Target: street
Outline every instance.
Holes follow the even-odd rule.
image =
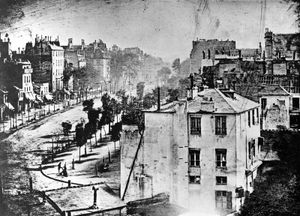
[[[1,142],[1,148],[2,154],[7,156],[1,158],[1,171],[4,184],[3,187],[4,194],[14,195],[28,193],[30,178],[32,179],[32,184],[33,190],[45,191],[48,196],[63,210],[70,210],[78,208],[88,208],[93,205],[93,195],[92,186],[85,186],[83,185],[96,184],[99,188],[97,202],[100,208],[107,208],[122,205],[122,203],[116,195],[112,195],[104,190],[107,184],[113,187],[118,187],[119,177],[119,158],[118,153],[119,145],[104,138],[109,129],[107,125],[96,133],[91,139],[87,141],[87,145],[81,147],[81,157],[79,161],[79,148],[73,144],[59,153],[55,154],[53,159],[41,165],[43,156],[54,146],[58,149],[58,147],[62,143],[57,141],[67,139],[62,134],[62,130],[61,123],[67,120],[71,122],[73,131],[77,123],[83,121],[87,122],[87,115],[80,104],[69,110],[44,118],[25,127],[15,132]],[[109,172],[103,173],[96,171],[96,167],[104,161],[108,164],[110,159]],[[68,177],[60,175],[58,171],[58,164],[66,167]],[[94,107],[99,107],[101,103],[100,99],[96,99]],[[69,181],[72,186],[81,186],[81,187],[66,189]],[[49,215],[49,212],[44,209],[38,215]],[[39,212],[39,208],[33,208],[31,212]],[[100,143],[100,134],[104,139]]]

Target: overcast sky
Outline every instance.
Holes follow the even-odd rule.
[[[258,47],[258,43],[263,37],[263,26],[268,27],[275,33],[292,33],[298,31],[295,22],[296,18],[292,10],[288,10],[289,5],[279,0],[267,0],[265,12],[262,8],[264,0],[212,0],[206,1],[200,0],[75,0],[20,0],[26,2],[19,7],[15,6],[9,9],[9,17],[1,20],[0,28],[2,33],[9,33],[14,50],[18,47],[24,47],[27,41],[32,41],[36,34],[55,37],[59,35],[62,44],[67,44],[67,38],[73,37],[74,44],[79,44],[82,37],[88,43],[101,38],[109,46],[116,44],[123,48],[127,47],[138,46],[148,53],[162,58],[167,61],[171,61],[177,57],[184,59],[188,57],[192,46],[192,40],[199,38],[211,38],[236,40],[238,48],[245,47],[249,48]]]

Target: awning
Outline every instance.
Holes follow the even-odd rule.
[[[32,94],[34,93],[28,92],[26,94],[25,92],[25,96],[28,100],[32,101],[35,101],[35,96]]]
[[[9,103],[4,103],[7,108],[11,110],[14,110],[14,107]]]
[[[48,94],[45,95],[46,100],[53,100],[53,99],[52,95]]]

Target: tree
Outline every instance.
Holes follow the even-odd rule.
[[[180,95],[180,93],[179,89],[168,89],[168,96],[167,103],[174,102],[172,101],[177,101]]]
[[[284,130],[277,131],[263,131],[262,135],[265,139],[265,143],[271,148],[277,152],[280,159],[277,163],[274,163],[259,176],[255,182],[254,187],[254,192],[246,199],[241,211],[241,216],[271,216],[275,215],[286,216],[291,215],[293,216],[300,215],[300,170],[299,166],[300,162],[299,156],[300,152],[299,141],[300,137],[300,133]]]
[[[139,100],[141,100],[143,97],[145,85],[145,82],[139,82],[137,85],[137,95]]]
[[[171,73],[171,72],[170,68],[166,67],[162,67],[161,69],[157,71],[157,75],[159,78],[163,83],[167,81]]]
[[[172,66],[172,68],[175,74],[178,75],[180,74],[180,60],[181,59],[177,58],[173,61]]]

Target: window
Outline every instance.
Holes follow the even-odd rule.
[[[209,48],[208,50],[208,59],[212,58],[211,57],[211,54]]]
[[[196,176],[189,176],[189,183],[196,184],[200,184],[200,176],[198,175]]]
[[[200,149],[189,149],[189,165],[192,167],[200,167]]]
[[[227,150],[225,149],[216,149],[216,167],[219,168],[226,168],[226,156]]]
[[[292,98],[292,105],[293,109],[299,109],[299,98]]]
[[[193,116],[189,119],[191,119],[191,124],[190,126],[191,134],[201,134],[201,117],[195,117]]]
[[[227,185],[227,177],[223,176],[217,176],[216,179],[216,185]]]
[[[215,131],[216,135],[226,135],[226,116],[216,116],[215,120],[216,132]]]
[[[266,107],[267,103],[267,99],[265,98],[261,98],[261,107],[263,111]]]
[[[205,53],[206,52],[202,51],[202,59],[205,59]]]
[[[251,114],[249,110],[248,113],[248,126],[251,127]]]
[[[256,110],[257,123],[259,123],[259,109],[257,107]]]
[[[222,209],[232,209],[232,192],[226,191],[215,191],[215,197],[216,203],[216,207]]]
[[[255,156],[255,140],[251,140],[253,141],[248,142],[248,156],[251,161],[252,164],[253,162],[253,160]]]
[[[255,125],[255,110],[253,108],[252,113],[252,125]]]

